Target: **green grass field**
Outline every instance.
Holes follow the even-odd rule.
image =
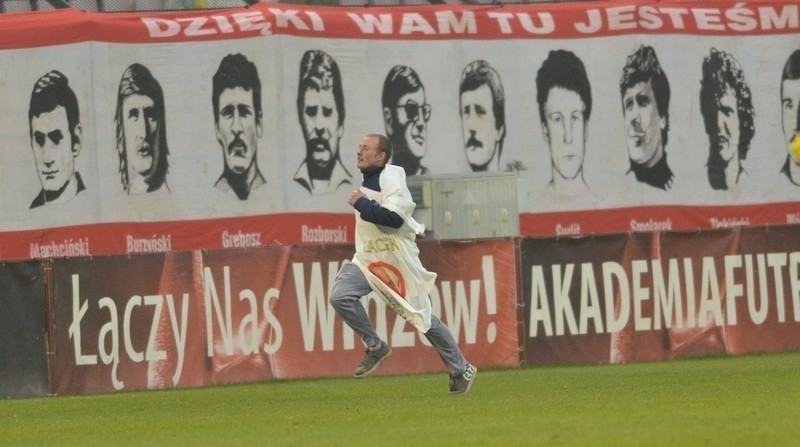
[[[24,399],[0,401],[0,445],[79,445],[83,446],[180,445],[378,446],[382,445],[413,446],[602,446],[694,446],[699,445],[800,446],[800,353],[715,358],[624,365],[543,367],[480,371],[470,394],[459,396],[448,395],[446,374],[307,380],[292,380],[199,389],[123,393],[89,396]]]

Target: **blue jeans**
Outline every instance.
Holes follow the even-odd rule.
[[[365,308],[361,302],[361,298],[373,291],[360,268],[351,262],[345,262],[338,273],[329,300],[331,305],[348,326],[352,328],[362,339],[368,350],[374,350],[379,348],[382,342],[370,320]],[[424,335],[437,351],[451,375],[459,375],[467,369],[467,362],[459,348],[451,332],[441,321],[437,316],[431,315],[431,328]]]

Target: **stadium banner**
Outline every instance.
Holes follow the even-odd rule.
[[[0,304],[3,310],[0,314],[0,398],[43,396],[49,394],[47,353],[48,347],[48,318],[45,289],[45,270],[41,261],[32,262],[0,263]]]
[[[323,246],[273,246],[249,249],[171,252],[123,256],[102,256],[53,260],[54,345],[53,386],[55,394],[82,394],[136,389],[186,387],[304,377],[350,376],[363,355],[363,343],[338,317],[327,301],[341,263],[353,256],[352,244],[335,244]],[[517,241],[510,239],[463,243],[423,242],[420,246],[423,265],[439,274],[431,294],[434,313],[450,328],[468,360],[481,368],[520,365],[518,314]],[[424,336],[404,321],[375,294],[363,299],[378,331],[394,350],[392,355],[376,374],[393,374],[444,371],[444,365]]]
[[[684,232],[658,232],[574,238],[526,238],[521,243],[521,261],[525,330],[526,364],[585,363],[616,363],[632,361],[647,361],[710,355],[735,355],[800,349],[800,229],[794,226],[777,226],[766,228],[737,228]]]
[[[529,237],[783,224],[800,222],[800,151],[790,150],[797,128],[800,7],[795,0],[744,3],[713,1],[616,1],[608,2],[501,5],[448,5],[353,8],[260,3],[246,8],[173,12],[97,13],[68,10],[0,15],[0,67],[14,67],[0,74],[2,104],[0,159],[0,259],[9,260],[264,246],[270,244],[353,243],[352,217],[345,199],[360,182],[355,150],[365,132],[387,133],[394,143],[393,161],[412,175],[468,175],[483,171],[515,171],[518,176],[521,233]]]

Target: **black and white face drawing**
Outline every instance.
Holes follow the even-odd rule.
[[[431,116],[432,110],[431,105],[427,103],[423,84],[412,67],[397,65],[390,70],[383,84],[382,99],[383,117],[387,135],[393,146],[392,164],[403,167],[407,176],[430,174],[429,169],[422,165],[422,160],[426,154],[427,148],[427,124]]]
[[[223,58],[217,71],[213,77],[212,103],[214,112],[217,139],[221,147],[224,164],[223,172],[215,184],[216,188],[235,196],[241,200],[247,200],[252,192],[266,183],[257,165],[257,144],[263,133],[262,120],[261,83],[255,64],[241,54],[229,54]]]
[[[463,138],[466,156],[472,171],[498,171],[505,132],[505,98],[501,80],[498,74],[486,61],[478,60],[467,65],[462,74],[459,90],[459,101]]]
[[[67,77],[57,70],[53,70],[38,79],[34,86],[31,96],[29,112],[30,139],[36,167],[42,188],[40,192],[30,205],[31,209],[50,204],[67,202],[86,189],[80,175],[75,168],[75,161],[80,153],[82,142],[82,131],[79,108],[77,97],[69,84]]]
[[[628,57],[620,81],[620,90],[625,130],[626,142],[630,163],[629,173],[632,172],[638,181],[663,190],[669,190],[672,186],[674,176],[667,162],[666,146],[668,141],[670,89],[667,78],[659,63],[654,48],[647,46],[641,46]]]
[[[119,157],[119,170],[123,189],[129,194],[149,193],[169,191],[167,181],[169,151],[167,146],[164,95],[160,84],[146,67],[137,63],[129,66],[124,72],[119,84],[115,117],[117,150]]]
[[[700,94],[700,105],[705,127],[709,140],[709,156],[707,164],[709,182],[712,188],[718,190],[727,190],[737,185],[746,172],[741,161],[746,158],[750,143],[755,132],[754,123],[755,114],[750,91],[738,62],[729,54],[712,48],[703,61]]]
[[[585,157],[589,118],[591,114],[592,100],[590,84],[583,63],[574,53],[564,50],[553,50],[537,72],[536,84],[540,118],[544,138],[550,151],[552,177],[548,186],[558,195],[567,196],[579,195],[589,190],[583,175],[583,164]]]
[[[341,75],[336,61],[328,54],[319,50],[307,50],[301,59],[297,103],[298,119],[302,130],[305,143],[306,155],[304,160],[294,176],[294,180],[301,185],[312,194],[326,194],[334,192],[341,186],[352,184],[352,176],[342,163],[340,156],[340,141],[344,132],[345,108]]]
[[[800,151],[792,149],[800,146],[800,49],[793,52],[788,59],[782,72],[780,92],[781,98],[781,107],[782,129],[785,143],[788,149],[788,156],[781,171],[793,185],[800,186]]]

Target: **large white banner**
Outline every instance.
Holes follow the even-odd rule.
[[[2,104],[0,259],[306,242],[352,241],[352,215],[345,198],[361,182],[354,155],[364,133],[387,133],[395,144],[393,162],[406,168],[408,175],[467,174],[484,171],[514,171],[518,175],[523,234],[541,235],[793,223],[800,220],[800,155],[790,157],[790,142],[798,128],[800,93],[800,16],[797,3],[777,1],[746,5],[712,2],[601,3],[491,7],[317,8],[263,4],[244,9],[148,14],[97,14],[62,11],[0,16],[0,100]],[[74,91],[77,108],[61,100]]]

